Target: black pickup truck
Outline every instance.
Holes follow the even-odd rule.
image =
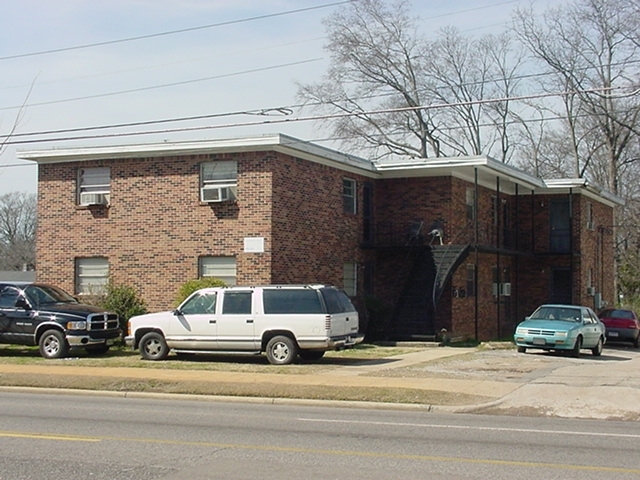
[[[44,358],[64,358],[72,348],[83,348],[89,353],[101,354],[106,353],[115,340],[122,335],[117,314],[106,312],[97,307],[80,303],[73,297],[57,287],[45,284],[16,282],[0,282],[0,344],[38,345],[40,353]]]

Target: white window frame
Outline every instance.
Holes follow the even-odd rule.
[[[476,211],[476,192],[475,188],[471,187],[467,187],[465,193],[465,202],[466,216],[467,220],[475,220],[477,212]],[[497,199],[496,201],[496,210],[497,208]]]
[[[236,285],[237,271],[237,266],[236,257],[232,256],[201,256],[199,259],[199,278],[212,277],[224,281],[227,286],[231,286]]]
[[[346,294],[350,297],[355,297],[357,294],[357,263],[345,263],[343,266],[343,289]]]
[[[356,180],[348,178],[343,178],[342,187],[343,209],[344,213],[355,214],[357,213],[357,184]]]
[[[231,195],[228,200],[233,202],[237,197],[238,171],[238,165],[236,160],[221,160],[219,161],[211,161],[202,163],[200,167],[200,188],[211,187],[227,188]]]
[[[109,272],[109,265],[107,257],[83,257],[81,258],[76,258],[75,279],[75,290],[78,295],[99,295],[105,293],[108,282]]]
[[[589,230],[594,230],[593,211],[593,204],[590,202],[586,202],[586,229]]]
[[[81,198],[83,193],[90,194],[99,194],[104,196],[107,204],[110,202],[111,185],[110,180],[111,176],[110,167],[91,167],[89,168],[82,168],[78,169],[77,192],[77,203],[82,205]]]

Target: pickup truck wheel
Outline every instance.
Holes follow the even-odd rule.
[[[310,350],[301,350],[299,353],[300,358],[307,361],[315,361],[319,360],[323,357],[325,352],[324,351]]]
[[[142,337],[139,344],[139,348],[142,358],[149,360],[163,360],[168,356],[169,349],[163,336],[156,332],[149,332]]]
[[[39,341],[39,351],[42,357],[49,359],[61,358],[66,356],[69,350],[64,334],[57,330],[48,330],[43,333]]]
[[[298,349],[296,343],[290,338],[286,336],[275,336],[267,343],[266,350],[266,355],[269,362],[274,365],[284,365],[292,363],[298,354]]]

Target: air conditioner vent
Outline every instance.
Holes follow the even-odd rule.
[[[108,204],[106,194],[100,193],[94,193],[82,192],[80,195],[80,204],[84,206],[95,205],[104,205]]]
[[[233,192],[230,186],[205,186],[201,188],[201,201],[209,203],[231,201],[235,199]]]

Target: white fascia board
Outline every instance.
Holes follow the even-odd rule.
[[[370,161],[284,135],[276,134],[253,137],[244,137],[219,140],[207,140],[108,146],[61,148],[42,150],[19,151],[17,155],[20,159],[33,161],[42,164],[114,159],[121,158],[137,158],[224,153],[267,151],[274,151],[359,174],[374,177],[378,176]]]
[[[72,148],[25,151],[19,151],[17,155],[21,159],[34,161],[40,164],[61,163],[110,159],[152,157],[205,154],[265,151],[274,151],[359,174],[374,177],[378,176],[370,161],[354,156],[345,154],[288,136],[279,134],[252,137],[244,137],[220,140],[191,141],[113,146],[81,147]]]
[[[538,190],[536,193],[556,194],[567,194],[571,191],[578,190],[573,193],[580,193],[586,196],[594,199],[612,207],[624,205],[626,202],[620,197],[610,192],[595,182],[582,178],[574,178],[572,179],[553,179],[545,180],[545,189]]]
[[[431,177],[438,176],[450,176],[473,183],[475,182],[475,171],[478,170],[478,184],[484,187],[492,189],[496,189],[496,176],[507,181],[507,186],[503,183],[506,193],[515,193],[515,185],[522,186],[529,190],[533,190],[544,187],[543,181],[525,172],[486,156],[474,156],[472,157],[439,157],[431,159],[422,159],[398,162],[383,162],[376,164],[377,170],[382,173],[382,178]]]

